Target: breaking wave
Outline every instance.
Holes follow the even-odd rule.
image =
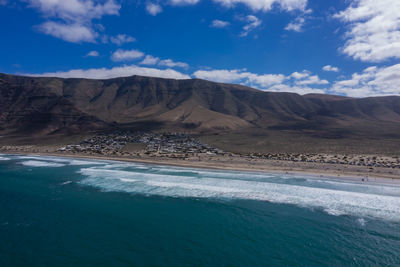
[[[170,197],[208,198],[217,199],[243,199],[295,205],[313,209],[318,209],[333,216],[353,215],[360,217],[373,217],[389,220],[400,221],[400,187],[397,183],[390,185],[366,182],[362,183],[349,180],[330,179],[300,175],[290,175],[249,172],[227,171],[152,165],[148,164],[95,160],[76,159],[57,157],[27,156],[15,156],[5,157],[1,155],[0,160],[15,159],[19,160],[18,164],[31,167],[48,167],[81,166],[79,172],[84,177],[79,183],[85,185],[96,187],[104,191],[115,191],[146,195],[154,195]]]
[[[115,164],[108,164],[107,166],[83,168],[79,172],[86,177],[79,183],[99,188],[105,191],[116,191],[147,195],[154,195],[170,197],[179,197],[233,199],[244,199],[296,205],[301,207],[316,208],[334,216],[349,215],[364,217],[374,217],[389,220],[400,221],[400,187],[395,185],[367,184],[345,181],[321,179],[304,176],[287,176],[270,174],[239,172],[229,172],[184,168],[134,164]]]
[[[50,162],[41,161],[33,160],[29,160],[21,162],[22,165],[32,167],[61,167],[65,166],[65,164]]]
[[[104,163],[100,161],[87,160],[64,158],[55,157],[47,156],[17,156],[14,158],[18,159],[27,160],[31,160],[45,162],[50,163],[48,164],[55,163],[59,163],[63,165],[61,166],[69,165],[73,166],[92,165],[104,165]]]

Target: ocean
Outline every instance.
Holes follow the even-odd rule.
[[[212,170],[110,161],[15,155],[0,155],[0,266],[223,266],[400,266],[400,183],[349,180],[300,175]]]

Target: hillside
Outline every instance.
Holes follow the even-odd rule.
[[[261,135],[271,133],[277,134],[281,133],[333,139],[366,137],[371,138],[386,138],[395,139],[400,138],[400,97],[394,96],[385,97],[353,98],[338,96],[311,94],[302,96],[294,93],[283,93],[265,92],[239,85],[216,83],[198,79],[186,80],[176,80],[135,76],[103,80],[47,78],[37,78],[0,74],[0,131],[3,136],[19,135],[40,136],[55,134],[72,135],[121,128],[127,129],[176,130],[200,134],[217,133],[244,133]]]

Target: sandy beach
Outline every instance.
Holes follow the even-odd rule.
[[[168,155],[158,157],[142,155],[135,156],[90,154],[84,153],[75,153],[59,152],[49,147],[23,146],[14,146],[7,149],[1,147],[0,153],[9,154],[31,154],[45,156],[53,156],[108,160],[164,165],[168,165],[185,167],[227,170],[248,171],[276,173],[295,174],[304,174],[321,177],[328,177],[353,180],[363,182],[379,180],[380,181],[396,182],[400,181],[400,169],[396,168],[359,166],[355,165],[321,163],[311,162],[297,162],[282,160],[272,160],[268,159],[252,158],[236,155],[198,155],[185,158],[178,158]]]

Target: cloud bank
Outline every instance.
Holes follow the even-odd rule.
[[[154,77],[178,79],[185,79],[198,78],[216,82],[240,84],[256,88],[261,90],[275,92],[291,92],[300,94],[317,93],[325,93],[336,94],[354,97],[382,96],[393,95],[400,95],[400,64],[396,64],[388,67],[380,67],[374,66],[366,68],[362,72],[352,74],[351,78],[338,80],[332,83],[306,70],[299,72],[294,72],[290,75],[278,74],[258,74],[247,71],[243,69],[233,69],[197,70],[191,75],[180,72],[170,68],[162,69],[146,67],[142,67],[135,65],[126,65],[118,67],[110,68],[77,69],[68,71],[52,72],[37,74],[25,74],[29,76],[44,77],[79,78],[103,79],[132,76],[135,75]],[[154,57],[148,55],[144,60],[154,60]],[[159,61],[154,61],[152,65],[156,65]]]
[[[348,30],[345,35],[347,41],[342,49],[343,53],[358,60],[369,62],[380,62],[392,58],[400,58],[400,0],[355,0],[347,9],[335,15],[336,18],[348,23]]]
[[[99,79],[105,79],[121,77],[126,77],[136,75],[151,77],[167,78],[176,79],[190,79],[191,77],[185,74],[179,72],[172,69],[159,69],[153,68],[141,67],[134,65],[127,65],[125,66],[115,67],[110,69],[106,68],[80,69],[76,69],[68,71],[62,72],[51,72],[39,74],[27,74],[25,75],[36,77],[48,77],[71,78],[76,78]]]

